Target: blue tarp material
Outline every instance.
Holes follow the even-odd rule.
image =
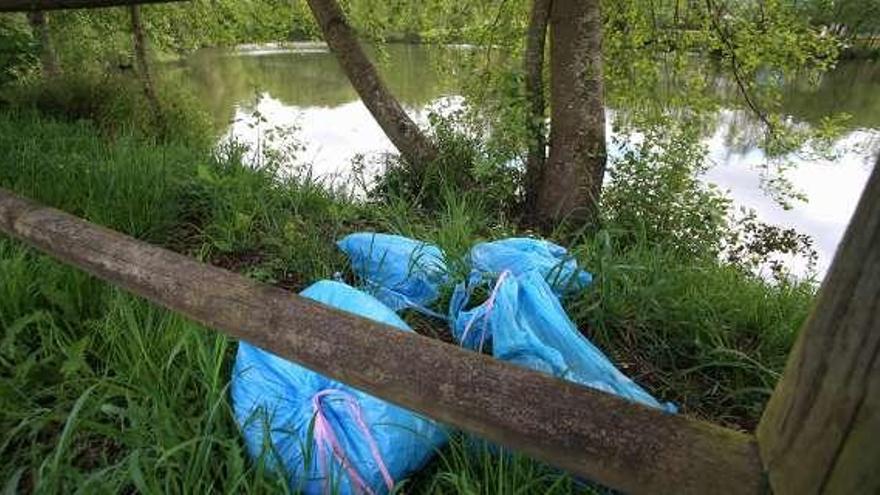
[[[346,236],[336,244],[348,256],[353,270],[365,283],[366,287],[375,297],[395,311],[410,308],[420,309],[432,314],[426,307],[437,300],[440,285],[445,282],[447,272],[443,253],[437,246],[396,235],[372,233],[357,233]]]
[[[265,461],[275,470],[281,464],[293,490],[315,495],[327,492],[344,494],[365,493],[389,493],[389,487],[422,467],[447,440],[447,433],[437,423],[328,378],[242,341],[235,361],[231,389],[235,417],[242,431],[250,455],[257,458],[265,452]],[[413,331],[393,311],[371,296],[339,282],[319,281],[303,291],[301,296],[407,331]]]
[[[510,238],[474,245],[468,255],[472,270],[467,281],[455,286],[448,311],[448,318],[453,335],[462,346],[472,349],[490,348],[496,358],[550,374],[657,408],[675,413],[675,405],[662,404],[618,370],[604,354],[580,333],[563,308],[558,297],[587,287],[593,279],[564,248],[548,241],[524,238]],[[348,235],[339,244],[352,260],[353,270],[371,284],[381,286],[384,280],[392,284],[378,290],[379,294],[403,295],[398,299],[425,305],[436,300],[440,285],[445,281],[442,251],[436,246],[404,237],[370,233]],[[491,289],[486,302],[466,310],[475,289],[482,286]],[[398,310],[414,305],[400,304],[391,306]]]

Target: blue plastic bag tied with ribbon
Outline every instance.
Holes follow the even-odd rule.
[[[462,283],[456,289],[450,309],[453,334],[464,347],[481,350],[491,342],[492,355],[497,359],[554,376],[671,413],[678,410],[672,403],[661,403],[615,367],[608,357],[585,337],[571,320],[542,274],[534,270],[516,276],[510,271],[503,271],[494,282],[494,286],[485,302],[468,310],[460,309],[467,303],[469,292]],[[472,277],[470,282],[483,283],[480,279]]]
[[[285,475],[292,490],[310,494],[337,493],[344,494],[382,494],[391,492],[399,481],[421,468],[448,439],[445,429],[433,421],[314,372],[247,343],[240,342],[232,376],[231,393],[235,418],[242,431],[249,454],[256,459],[262,456],[268,466]],[[407,331],[412,331],[400,317],[374,297],[339,282],[319,281],[303,291],[301,296]]]

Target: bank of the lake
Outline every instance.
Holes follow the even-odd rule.
[[[171,486],[187,491],[277,492],[284,484],[247,458],[229,406],[227,391],[235,342],[39,255],[17,242],[2,238],[0,242],[0,325],[6,329],[0,362],[1,430],[9,433],[0,446],[0,475],[46,489],[76,486],[91,492],[158,491]],[[163,144],[123,132],[111,137],[88,121],[68,122],[29,112],[0,112],[0,186],[137,237],[293,291],[347,269],[347,264],[333,244],[341,236],[361,229],[399,233],[434,242],[455,258],[477,241],[526,233],[488,209],[477,193],[451,190],[437,210],[423,211],[392,195],[367,203],[329,191],[303,174],[274,175],[272,168],[249,167],[239,149],[216,150],[174,141]],[[660,398],[677,403],[684,414],[747,430],[752,429],[781,371],[796,331],[806,316],[816,287],[801,283],[773,284],[710,256],[683,255],[670,246],[645,238],[618,237],[618,229],[612,227],[587,237],[559,238],[596,277],[590,289],[567,300],[565,306],[580,328],[628,374]],[[533,486],[545,493],[590,492],[564,475],[521,456],[499,458],[493,450],[473,450],[465,439],[458,438],[406,486],[411,493],[470,493],[494,486]],[[431,337],[442,331],[443,322],[405,315],[414,326]]]

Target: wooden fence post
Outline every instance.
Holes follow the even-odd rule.
[[[766,409],[757,433],[761,455],[772,488],[776,494],[880,494],[880,163],[870,177],[860,202],[823,285],[814,310],[806,323],[790,356],[784,373]]]

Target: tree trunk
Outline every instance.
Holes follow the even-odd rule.
[[[436,158],[437,152],[433,144],[411,119],[385,85],[375,68],[358,42],[356,33],[348,23],[343,12],[335,0],[308,0],[309,5],[321,29],[326,42],[334,53],[353,86],[384,132],[404,157],[411,165],[419,167]]]
[[[538,199],[538,216],[542,224],[549,227],[566,220],[578,223],[588,223],[596,220],[597,208],[605,170],[606,157],[603,72],[602,67],[602,22],[598,0],[554,0],[551,10],[550,24],[551,40],[551,117],[550,154],[543,173]]]
[[[527,35],[525,57],[524,61],[525,69],[525,89],[529,104],[528,120],[526,124],[529,137],[529,142],[526,171],[526,210],[527,216],[533,216],[537,202],[538,192],[546,158],[546,139],[544,85],[543,77],[545,44],[552,0],[534,0]]]
[[[130,5],[131,28],[132,29],[136,68],[143,85],[144,92],[149,104],[152,108],[157,123],[161,126],[163,122],[161,102],[158,97],[152,75],[150,64],[147,53],[147,43],[140,12],[140,7],[137,5]]]
[[[38,40],[40,48],[40,59],[43,75],[46,77],[56,77],[61,73],[56,52],[52,43],[46,15],[43,11],[36,11],[28,13],[28,18],[35,38]]]

